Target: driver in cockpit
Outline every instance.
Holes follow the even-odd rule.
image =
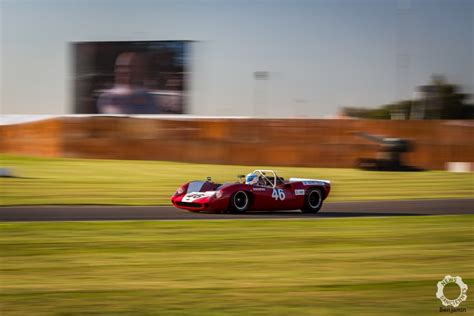
[[[254,185],[263,186],[265,185],[265,181],[258,174],[254,173],[250,173],[246,176],[245,180],[245,184],[250,185]]]
[[[258,184],[259,180],[259,178],[257,174],[253,173],[249,173],[246,177],[245,182],[245,184],[250,185],[254,185]]]

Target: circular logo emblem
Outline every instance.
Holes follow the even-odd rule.
[[[437,288],[436,297],[441,301],[444,306],[449,306],[458,307],[461,303],[467,299],[467,294],[468,286],[463,282],[461,277],[458,276],[454,277],[448,275],[442,280],[437,283]],[[460,293],[458,297],[454,299],[448,299],[444,294],[444,288],[448,283],[453,283],[457,284],[460,289]]]

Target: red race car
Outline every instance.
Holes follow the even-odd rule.
[[[239,213],[251,210],[256,211],[290,210],[299,209],[303,212],[312,213],[318,212],[321,208],[330,191],[330,181],[326,180],[291,178],[287,181],[280,177],[272,170],[256,170],[246,176],[239,176],[241,180],[235,183],[220,184],[213,182],[209,177],[207,181],[192,181],[181,186],[171,198],[173,205],[179,208],[195,212],[203,211],[218,212],[229,211]]]

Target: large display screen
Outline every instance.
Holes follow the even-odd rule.
[[[129,41],[125,42],[81,42],[72,44],[74,61],[73,82],[75,94],[74,101],[74,113],[79,114],[180,114],[186,113],[186,95],[189,72],[188,57],[190,42],[186,41]]]

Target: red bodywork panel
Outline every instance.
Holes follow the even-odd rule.
[[[191,211],[203,211],[218,212],[228,210],[230,199],[235,192],[242,191],[249,193],[250,199],[250,206],[249,210],[258,211],[289,210],[301,209],[304,207],[305,195],[308,190],[314,188],[320,188],[324,195],[323,199],[326,199],[330,191],[330,183],[316,180],[312,181],[285,182],[273,188],[255,185],[250,185],[238,183],[230,183],[222,185],[206,181],[193,181],[182,186],[171,198],[173,205],[179,208]],[[181,188],[183,192],[179,192]]]

